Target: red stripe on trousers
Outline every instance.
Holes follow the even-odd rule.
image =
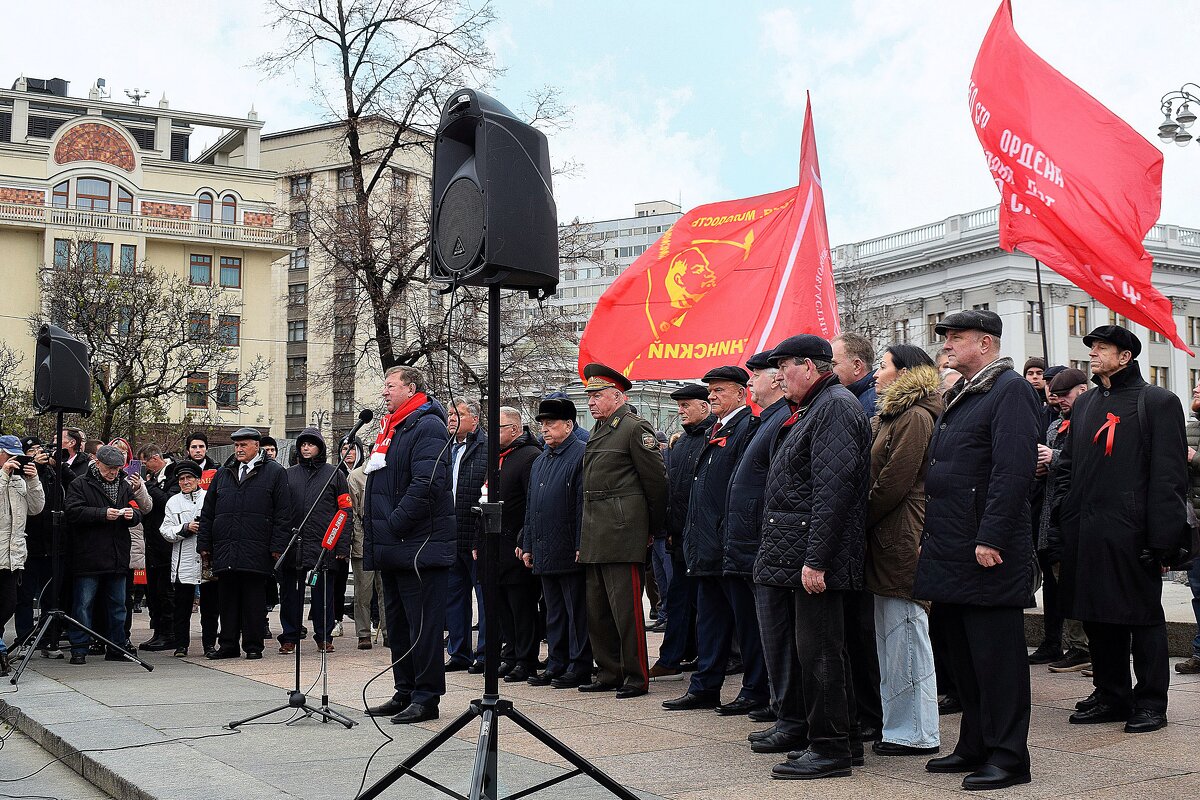
[[[633,595],[635,599],[635,623],[639,660],[639,666],[643,674],[644,688],[648,688],[649,681],[644,619],[642,615],[641,601],[643,590],[637,568],[638,564],[631,565],[633,589]]]

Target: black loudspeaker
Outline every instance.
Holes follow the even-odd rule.
[[[58,412],[90,414],[92,412],[90,359],[85,345],[56,326],[43,324],[39,331],[36,345],[34,383],[34,408],[39,413]]]
[[[558,226],[546,137],[539,131],[515,118],[510,111],[496,100],[472,89],[458,90],[443,108],[435,143],[433,171],[432,231],[434,257],[430,268],[433,280],[476,286],[493,285],[552,295],[558,283]]]

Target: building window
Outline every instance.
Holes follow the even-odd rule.
[[[307,368],[307,357],[303,356],[296,356],[287,358],[287,380],[302,380],[306,378]]]
[[[1150,366],[1150,383],[1161,388],[1169,388],[1169,367]]]
[[[894,321],[893,328],[893,337],[895,343],[904,344],[908,343],[909,338],[908,319],[899,319]]]
[[[308,257],[309,255],[308,248],[298,248],[289,255],[289,269],[308,269]]]
[[[1115,312],[1110,310],[1108,313],[1108,324],[1113,325],[1117,325],[1128,328],[1129,324],[1128,318]]]
[[[392,174],[392,186],[393,192],[401,194],[407,194],[409,187],[409,174],[401,170],[393,169]]]
[[[346,379],[353,378],[355,369],[355,362],[356,358],[354,353],[340,353],[333,356],[333,376],[336,378]]]
[[[338,170],[337,175],[337,185],[339,190],[354,189],[354,174],[352,168],[343,168]]]
[[[940,312],[927,315],[927,342],[931,344],[937,341],[938,334],[935,329],[945,316],[945,312]]]
[[[133,328],[133,314],[132,309],[127,306],[123,306],[118,309],[117,331],[120,336],[129,336]]]
[[[213,196],[209,193],[205,192],[200,194],[198,204],[198,212],[197,219],[202,222],[211,222],[213,219]]]
[[[294,232],[301,233],[307,233],[309,230],[309,213],[306,211],[297,211],[290,214],[291,224],[291,228]]]
[[[1081,371],[1086,374],[1090,374],[1090,361],[1086,360],[1071,360],[1069,365],[1073,368]]]
[[[333,391],[333,413],[351,413],[353,405],[353,391]]]
[[[335,299],[339,301],[350,301],[354,299],[355,293],[355,286],[353,278],[347,279],[339,279],[335,285]]]
[[[299,199],[308,197],[311,189],[311,175],[299,175],[293,176],[289,179],[290,189],[290,197]]]
[[[212,256],[206,255],[191,254],[190,259],[189,281],[193,285],[211,285],[212,279]]]
[[[117,213],[133,214],[133,197],[131,193],[119,184],[117,187]]]
[[[289,320],[287,324],[287,341],[292,342],[302,342],[306,341],[306,336],[307,320],[302,319],[300,320]]]
[[[335,339],[348,339],[353,336],[354,328],[354,319],[344,318],[335,319],[333,332]]]
[[[306,305],[307,299],[307,283],[300,283],[298,284],[290,284],[288,288],[288,304],[291,306],[301,306]]]
[[[1156,343],[1161,344],[1166,342],[1166,338],[1162,334],[1157,331],[1151,330],[1149,334],[1149,339],[1151,343]]]
[[[300,393],[286,395],[286,408],[285,413],[290,416],[304,416],[306,413],[306,398],[304,394]]]
[[[190,338],[200,340],[207,339],[210,333],[211,327],[211,318],[209,314],[202,312],[193,312],[189,315],[188,330]]]
[[[69,200],[69,181],[63,181],[53,187],[52,194],[52,205],[57,208],[67,208]]]
[[[232,195],[225,195],[222,200],[221,207],[221,222],[225,224],[232,224],[236,223],[236,198]]]
[[[208,404],[207,400],[209,381],[208,373],[192,373],[188,378],[187,385],[187,397],[186,402],[188,408],[193,408],[206,409]]]
[[[974,304],[972,307],[973,310],[981,311],[985,311],[990,310],[990,303],[982,303],[980,304]]]
[[[228,288],[241,288],[241,258],[235,257],[221,257],[219,262],[220,266],[219,278],[221,287]]]
[[[406,318],[399,316],[392,316],[389,321],[390,333],[393,344],[406,342]]]
[[[120,247],[120,256],[119,269],[120,273],[130,275],[136,273],[136,245],[128,244],[122,244]]]
[[[218,319],[218,340],[221,345],[229,347],[235,347],[240,345],[240,316],[236,315],[220,315]]]
[[[228,373],[219,373],[217,380],[216,405],[218,409],[236,409],[238,405],[238,378],[236,374]]]
[[[1071,336],[1080,337],[1084,336],[1089,332],[1088,323],[1088,310],[1087,306],[1079,305],[1067,305],[1068,325],[1069,332]]]
[[[97,178],[79,178],[76,183],[76,208],[99,211],[108,211],[110,207],[111,185],[109,181]]]
[[[1027,332],[1032,333],[1041,333],[1042,327],[1041,322],[1040,303],[1037,301],[1026,301],[1026,310]]]
[[[110,272],[112,268],[113,245],[109,243],[89,242],[80,242],[79,247],[80,267],[88,268],[96,272]]]
[[[67,269],[70,265],[70,241],[63,239],[54,239],[53,264],[56,269]]]

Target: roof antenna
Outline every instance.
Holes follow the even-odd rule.
[[[132,91],[128,90],[124,90],[126,95],[131,100],[135,106],[140,106],[140,101],[145,97],[149,95],[149,90],[141,90],[135,87]]]

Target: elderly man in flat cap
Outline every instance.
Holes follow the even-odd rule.
[[[667,481],[664,462],[652,427],[627,406],[626,392],[633,386],[624,375],[602,364],[586,364],[584,374],[589,410],[596,421],[585,449],[583,468],[583,521],[579,561],[585,566],[589,634],[594,656],[600,669],[595,680],[578,688],[586,692],[616,691],[618,699],[646,694],[649,680],[642,604],[645,554],[654,532],[665,523],[667,508]]]
[[[1095,693],[1069,721],[1075,724],[1125,722],[1126,733],[1150,732],[1165,727],[1169,677],[1167,636],[1161,600],[1163,569],[1171,562],[1188,531],[1185,505],[1188,495],[1187,444],[1182,404],[1173,393],[1144,381],[1136,359],[1142,348],[1137,338],[1122,326],[1110,325],[1094,329],[1083,340],[1090,349],[1091,370],[1097,387],[1083,395],[1075,404],[1059,463],[1060,479],[1054,499],[1062,541],[1061,588],[1064,616],[1082,621],[1090,644]],[[1129,666],[1131,653],[1137,684],[1131,685]]]
[[[709,371],[702,379],[708,386],[710,407],[717,418],[702,448],[692,479],[683,540],[687,574],[697,582],[697,635],[698,669],[693,674],[686,694],[662,704],[667,710],[714,709],[721,715],[741,715],[767,706],[769,695],[751,585],[742,578],[723,577],[724,551],[723,521],[726,517],[730,479],[740,457],[757,428],[758,420],[746,403],[748,373],[739,366],[722,366]],[[741,690],[733,701],[720,705],[720,695],[732,642],[736,634],[744,667]]]
[[[286,471],[278,462],[265,458],[260,448],[261,433],[256,429],[244,427],[231,434],[235,454],[214,475],[204,498],[196,544],[197,552],[208,561],[217,580],[220,627],[217,649],[207,654],[210,659],[238,658],[241,649],[249,660],[261,658],[264,645],[266,594],[265,579],[273,573],[275,559],[285,550],[291,536],[292,502]]]
[[[926,514],[913,596],[933,602],[931,615],[945,634],[950,667],[963,709],[959,737],[954,753],[928,761],[926,770],[939,773],[966,773],[964,789],[997,789],[1030,781],[1028,741],[1030,686],[1022,610],[1032,592],[1034,575],[1030,502],[1042,417],[1039,400],[1009,359],[1000,357],[1002,322],[992,311],[968,310],[947,315],[934,329],[944,337],[949,366],[963,376],[945,395],[945,409],[936,425],[928,450]]]

